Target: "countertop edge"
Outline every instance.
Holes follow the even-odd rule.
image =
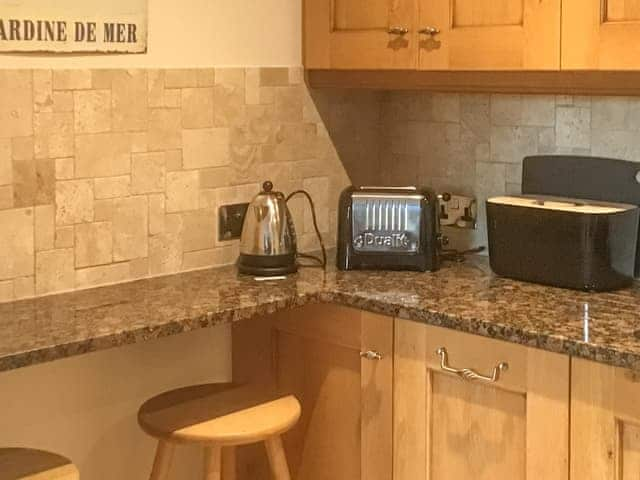
[[[323,303],[331,303],[396,317],[405,320],[414,321],[479,336],[521,345],[528,347],[613,366],[640,371],[640,355],[621,351],[613,347],[596,345],[585,342],[578,342],[546,332],[516,328],[510,325],[488,322],[472,318],[466,318],[447,314],[443,312],[434,312],[418,308],[414,309],[357,296],[357,294],[346,294],[342,292],[333,291],[322,293]]]
[[[11,353],[0,357],[0,372],[8,371],[84,354],[142,342],[187,332],[267,315],[313,303],[333,304],[413,321],[507,342],[605,364],[640,371],[640,353],[633,353],[612,345],[600,345],[568,338],[550,331],[521,328],[509,324],[492,322],[468,316],[447,313],[436,309],[415,308],[382,298],[378,299],[323,285],[314,290],[284,295],[274,299],[258,300],[252,305],[242,306],[211,312],[198,312],[194,305],[193,311],[187,310],[181,317],[161,324],[136,326],[107,334]]]

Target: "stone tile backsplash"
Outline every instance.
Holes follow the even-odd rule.
[[[248,201],[259,191],[261,180],[270,179],[284,192],[302,188],[312,191],[327,244],[334,243],[337,194],[349,181],[304,81],[301,68],[182,69],[176,70],[0,70],[0,294],[0,302],[234,262],[239,243],[217,240],[217,210],[220,205]],[[302,249],[317,246],[307,205],[297,200],[292,205]]]
[[[640,98],[484,94],[478,95],[391,91],[382,94],[380,115],[381,137],[379,174],[375,181],[384,184],[419,184],[429,186],[440,192],[447,191],[474,196],[479,200],[479,229],[471,233],[447,229],[447,234],[453,237],[455,246],[459,248],[486,244],[484,201],[487,197],[509,193],[521,193],[522,158],[528,155],[553,153],[601,156],[640,161]]]
[[[568,153],[640,160],[640,98],[525,95],[445,94],[418,91],[308,90],[301,68],[212,68],[156,70],[0,70],[0,302],[234,262],[238,253],[238,241],[219,241],[217,231],[218,206],[249,201],[267,178],[285,193],[302,188],[311,192],[316,203],[319,222],[328,245],[335,243],[338,193],[349,183],[392,185],[417,184],[476,197],[479,201],[479,228],[476,232],[448,231],[456,248],[487,244],[483,202],[489,196],[520,192],[523,156],[539,153]],[[318,248],[308,207],[301,198],[291,203],[302,250]]]

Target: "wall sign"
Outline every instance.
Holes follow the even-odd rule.
[[[0,0],[0,52],[34,52],[38,51],[61,52],[111,52],[142,53],[147,51],[147,0]]]

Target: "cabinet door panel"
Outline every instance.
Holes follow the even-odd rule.
[[[421,69],[432,70],[518,70],[522,69],[545,70],[558,70],[560,66],[560,0],[421,0],[418,30],[433,26],[441,31],[433,36],[422,34],[419,44],[419,64]]]
[[[640,2],[635,0],[563,0],[562,43],[562,68],[566,70],[586,69],[599,70],[640,70],[640,44],[637,40],[640,36]]]
[[[304,33],[305,67],[312,68],[353,69],[414,69],[416,64],[416,38],[414,26],[417,0],[304,0]],[[404,35],[388,34],[391,27],[403,27],[409,31]]]
[[[473,478],[477,480],[492,480],[496,478],[526,479],[526,395],[481,385],[464,382],[449,375],[435,372],[432,375],[432,430],[431,434],[432,448],[432,462],[431,474],[433,479]]]
[[[610,22],[640,20],[640,0],[609,0],[605,2],[606,6],[606,20]]]
[[[563,356],[489,339],[403,320],[396,320],[394,358],[394,480],[452,480],[462,478],[486,479],[505,478],[517,480],[568,480],[569,359]],[[496,383],[473,382],[443,371],[436,350],[441,347],[448,349],[450,366],[457,368],[471,368],[482,374],[490,374],[498,362],[507,361],[510,367]],[[548,448],[548,438],[554,438],[554,450]]]
[[[572,359],[572,366],[571,433],[572,437],[571,472],[572,478],[591,478],[619,480],[637,479],[640,471],[640,405],[637,400],[640,396],[640,380],[637,375],[627,370],[578,359]]]

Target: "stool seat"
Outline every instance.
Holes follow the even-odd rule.
[[[300,418],[301,405],[293,395],[278,395],[250,387],[231,384],[205,384],[173,390],[154,397],[143,404],[138,413],[138,421],[144,431],[159,440],[151,473],[150,480],[167,480],[176,443],[197,444],[205,446],[205,480],[236,480],[235,448],[243,445],[264,442],[273,478],[277,480],[291,480],[281,435],[292,428]]]
[[[143,404],[139,411],[138,418],[141,428],[151,436],[174,443],[187,443],[216,444],[223,446],[232,445],[236,446],[259,442],[287,431],[298,421],[302,410],[297,399],[290,395],[281,396],[258,392],[254,388],[227,384],[207,384],[188,387],[167,392],[154,397]]]
[[[60,455],[40,450],[21,448],[0,448],[0,480],[79,480],[79,474],[76,466],[68,459]]]

